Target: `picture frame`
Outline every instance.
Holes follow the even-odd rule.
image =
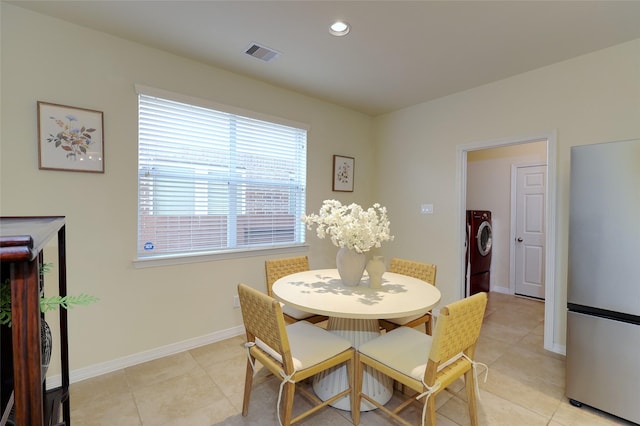
[[[104,173],[104,133],[103,112],[89,109],[38,101],[37,105],[38,113],[38,152],[39,170],[57,170],[81,172]]]
[[[354,176],[355,160],[353,157],[349,157],[338,155],[333,155],[333,191],[340,192],[353,192],[354,188]]]

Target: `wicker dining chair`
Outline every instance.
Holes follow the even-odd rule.
[[[290,425],[303,419],[324,407],[349,395],[353,417],[358,410],[354,410],[354,393],[355,352],[348,340],[305,321],[300,321],[286,326],[280,303],[268,295],[244,284],[238,284],[238,291],[247,341],[248,357],[246,371],[242,415],[247,417],[253,380],[256,359],[275,376],[282,380],[278,397],[277,411],[278,422],[283,425]],[[339,366],[347,363],[348,381],[347,388],[324,401],[303,386],[296,387],[297,383],[329,368]],[[314,406],[293,417],[293,405],[296,388],[310,400]],[[267,423],[272,423],[267,419],[262,420]]]
[[[484,365],[473,361],[477,341],[480,333],[487,301],[487,294],[482,292],[450,304],[440,310],[433,337],[411,328],[401,327],[360,345],[357,357],[356,388],[356,407],[364,399],[368,401],[403,425],[415,424],[400,417],[399,413],[417,400],[423,399],[422,423],[432,426],[436,425],[435,404],[435,396],[459,378],[464,376],[470,421],[471,426],[478,426],[477,401],[477,365]],[[364,367],[368,366],[390,377],[416,393],[393,409],[384,406],[362,392],[362,380]],[[359,425],[359,411],[353,420]]]
[[[437,265],[398,258],[390,259],[389,272],[397,273],[413,277],[427,282],[435,286],[436,280]],[[384,319],[379,320],[380,326],[386,330],[390,331],[401,326],[411,327],[412,328],[424,324],[426,333],[432,335],[432,313],[430,311],[424,314],[410,316],[398,318]]]
[[[277,280],[283,277],[294,273],[306,271],[310,270],[308,256],[293,257],[267,260],[265,262],[265,270],[267,290],[267,294],[273,297],[272,286]],[[286,323],[292,323],[303,320],[316,324],[329,318],[323,315],[318,315],[302,311],[290,306],[283,305],[283,311]]]

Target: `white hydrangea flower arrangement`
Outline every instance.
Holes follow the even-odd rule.
[[[390,233],[390,222],[387,216],[387,208],[376,203],[365,211],[359,204],[342,205],[338,200],[325,200],[318,214],[303,215],[301,219],[306,225],[307,229],[312,229],[313,224],[317,226],[316,233],[318,238],[323,239],[328,235],[334,245],[340,248],[344,247],[359,253],[364,253],[375,247],[380,247],[382,242],[390,241],[394,238]]]

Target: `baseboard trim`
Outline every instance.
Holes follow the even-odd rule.
[[[231,338],[236,336],[243,335],[245,331],[243,326],[237,326],[232,328],[216,332],[190,339],[142,352],[119,358],[113,360],[70,371],[70,383],[74,383],[146,362],[192,349],[202,346]],[[47,377],[47,389],[61,386],[61,375],[60,374]]]
[[[512,295],[510,288],[506,287],[493,286],[495,287],[491,287],[490,291],[493,292]]]
[[[550,351],[551,351],[558,354],[566,356],[566,345],[562,345],[560,344],[554,343],[551,348]]]

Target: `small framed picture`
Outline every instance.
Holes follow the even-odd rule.
[[[103,113],[98,111],[38,101],[38,147],[39,169],[48,170],[59,170],[85,172],[104,173]]]
[[[353,157],[348,157],[337,155],[333,155],[333,191],[346,192],[353,192],[354,184],[354,171],[355,161]]]

